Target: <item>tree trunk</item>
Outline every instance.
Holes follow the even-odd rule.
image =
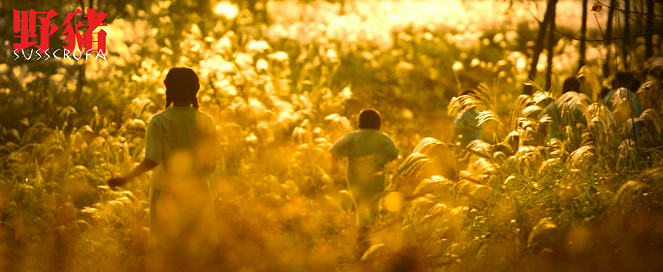
[[[536,67],[538,63],[539,58],[543,48],[545,37],[546,31],[546,27],[553,18],[554,16],[554,9],[556,8],[557,0],[549,0],[547,6],[546,11],[543,22],[540,24],[540,28],[538,32],[537,39],[535,42],[534,52],[533,52],[531,65],[530,70],[528,77],[529,79],[534,80],[536,75],[537,70]],[[529,85],[524,86],[523,94],[531,95],[533,86]]]
[[[611,53],[610,48],[612,35],[613,25],[613,17],[615,8],[616,0],[610,0],[610,9],[608,9],[608,14],[606,30],[605,35],[605,39],[604,44],[607,50],[605,62],[603,66],[603,78],[610,76],[610,55]]]
[[[583,0],[582,3],[582,12],[581,33],[579,55],[578,69],[579,69],[585,65],[586,61],[586,39],[587,21],[587,17],[588,9],[587,8],[588,0]]]
[[[267,23],[268,18],[267,17],[267,6],[268,0],[247,0],[246,3],[246,7],[254,17],[254,23],[257,24],[262,24]]]
[[[86,64],[87,63],[83,62],[77,66],[78,70],[78,71],[76,87],[74,95],[74,101],[79,102],[82,96],[84,87],[86,82]],[[87,8],[93,8],[94,6],[94,2],[93,0],[89,0]],[[85,6],[80,7],[83,9],[85,14],[87,14],[87,11]],[[84,50],[88,50],[88,48],[84,48]],[[79,44],[79,46],[83,46],[81,45]]]
[[[340,2],[340,14],[338,15],[345,15],[345,6],[346,2],[347,1],[343,0],[338,1]]]
[[[647,34],[645,37],[645,53],[646,59],[650,59],[654,55],[653,44],[653,34],[651,34],[654,30],[655,8],[653,0],[646,1],[647,8],[647,12],[645,32]]]
[[[214,20],[211,20],[212,10],[210,0],[199,0],[196,5],[197,11],[201,19],[198,25],[201,30],[203,37],[207,36],[208,32],[212,30],[214,26]]]
[[[269,0],[261,0],[261,7],[258,11],[259,15],[259,22],[262,23],[268,24],[269,19],[268,14],[267,5]]]
[[[630,41],[628,37],[629,35],[630,37],[630,0],[626,0],[625,2],[624,13],[624,17],[623,46],[622,50],[623,56],[623,60],[624,70],[628,72],[628,61],[630,53]]]
[[[173,33],[167,36],[171,44],[170,48],[173,52],[171,59],[172,63],[177,64],[181,55],[181,49],[180,44],[183,38],[182,34],[188,21],[188,17],[186,15],[189,11],[186,5],[180,0],[173,0],[169,7],[169,12],[172,22],[178,22],[173,24]]]
[[[555,20],[556,14],[556,7],[553,6],[551,19],[550,24],[550,29],[548,33],[548,45],[547,49],[548,53],[547,61],[546,82],[545,86],[544,91],[551,91],[552,87],[552,74],[554,52],[553,50],[555,43],[555,30],[556,24]]]
[[[256,9],[256,2],[257,4],[258,0],[247,0],[246,3],[246,7],[251,13],[251,14],[255,15]]]

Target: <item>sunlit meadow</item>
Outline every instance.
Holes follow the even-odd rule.
[[[557,35],[552,52],[543,51],[536,67],[537,77],[527,78],[539,24],[546,10],[546,1],[471,1],[449,0],[396,1],[359,0],[333,1],[257,1],[270,17],[266,24],[259,24],[241,1],[211,1],[208,14],[171,10],[172,1],[143,1],[143,9],[127,4],[124,15],[105,25],[109,50],[106,61],[13,61],[11,39],[3,40],[0,69],[0,271],[145,271],[149,210],[149,172],[115,192],[104,183],[110,178],[125,173],[144,159],[146,127],[151,117],[165,107],[164,75],[174,66],[189,66],[200,76],[199,109],[213,116],[224,153],[210,179],[217,214],[201,224],[216,229],[220,239],[211,250],[216,258],[208,263],[193,263],[195,259],[178,256],[167,259],[165,270],[232,271],[586,271],[651,271],[663,269],[663,194],[661,78],[636,91],[648,107],[642,115],[625,121],[624,127],[642,124],[643,137],[635,142],[615,120],[617,115],[596,100],[603,87],[610,88],[612,77],[601,69],[609,53],[612,72],[626,67],[639,76],[647,73],[643,37],[632,38],[633,50],[625,61],[618,43],[591,42],[587,44],[585,68],[578,67],[579,41]],[[342,176],[329,175],[330,146],[344,134],[357,128],[358,111],[371,106],[382,113],[382,131],[390,135],[401,150],[400,158],[387,166],[388,183],[380,201],[380,215],[371,233],[371,247],[358,261],[355,256],[356,208]],[[547,140],[538,114],[561,94],[562,80],[577,75],[580,69],[583,94],[565,98],[564,107],[578,107],[587,121],[578,140]],[[472,108],[480,109],[479,121],[485,128],[483,138],[464,149],[451,142],[453,116]],[[557,5],[557,30],[580,38],[581,1],[560,1]],[[589,11],[587,37],[603,39],[608,7],[600,12]],[[545,90],[547,62],[552,55],[552,89]],[[653,36],[656,57],[662,55],[661,34]],[[463,88],[477,88],[477,95],[458,96]],[[10,34],[11,19],[2,17],[0,24]],[[533,95],[521,95],[526,84],[536,87]],[[12,2],[4,1],[0,9],[12,9]],[[661,26],[661,7],[657,7],[657,25]],[[180,191],[191,190],[183,180]],[[573,128],[562,128],[568,136]]]

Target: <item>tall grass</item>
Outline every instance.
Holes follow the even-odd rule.
[[[616,269],[660,269],[661,238],[660,187],[662,160],[660,84],[645,83],[636,94],[653,99],[643,114],[624,123],[628,132],[635,123],[643,125],[642,139],[633,139],[616,125],[614,112],[580,94],[563,96],[562,107],[566,113],[580,107],[586,126],[564,128],[567,138],[546,140],[543,129],[549,122],[537,115],[558,96],[540,90],[531,96],[518,95],[523,84],[537,85],[541,80],[528,81],[525,76],[526,44],[533,32],[518,20],[499,15],[496,20],[510,21],[507,28],[496,28],[488,22],[466,36],[453,24],[423,10],[423,3],[403,2],[426,16],[418,18],[391,16],[391,27],[376,23],[400,2],[386,4],[351,2],[345,16],[338,16],[336,7],[320,2],[296,7],[313,11],[300,14],[285,12],[294,3],[269,1],[275,23],[263,33],[225,15],[214,18],[218,26],[204,34],[196,24],[186,24],[183,43],[172,45],[169,32],[172,17],[162,12],[133,11],[109,25],[109,61],[88,62],[82,98],[75,97],[77,63],[67,61],[41,64],[8,62],[0,65],[0,104],[0,170],[0,271],[137,271],[147,269],[149,173],[119,191],[110,190],[103,181],[127,171],[144,157],[146,124],[165,104],[162,80],[170,66],[190,66],[201,76],[200,109],[214,116],[224,154],[210,180],[217,215],[201,225],[214,228],[220,238],[208,252],[212,259],[196,258],[195,250],[185,250],[189,259],[172,254],[163,270],[300,271],[427,269],[438,271]],[[329,145],[356,126],[356,114],[364,107],[375,107],[383,114],[383,130],[394,137],[402,152],[400,161],[387,167],[390,188],[383,194],[378,222],[371,234],[372,247],[359,262],[354,259],[356,209],[343,181],[329,176]],[[451,117],[470,108],[477,108],[487,136],[464,147],[451,144]],[[567,64],[578,54],[572,41],[560,40],[555,57],[558,80],[577,69]],[[450,10],[469,14],[458,18],[467,29],[480,17],[470,7],[483,7],[479,2],[465,5],[457,1],[440,1],[453,4]],[[457,96],[458,86],[478,88],[476,95]],[[175,241],[184,248],[196,248],[195,238]],[[457,157],[469,157],[467,168],[457,163]],[[381,11],[375,19],[367,14],[376,7]],[[581,139],[570,137],[575,129],[581,131]],[[600,62],[589,57],[589,69]],[[173,226],[181,223],[173,214]]]

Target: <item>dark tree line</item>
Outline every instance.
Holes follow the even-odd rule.
[[[604,77],[618,71],[610,71],[616,59],[611,59],[610,45],[614,43],[621,51],[621,58],[623,62],[623,69],[628,70],[632,69],[632,46],[637,37],[643,37],[645,41],[645,47],[644,58],[649,59],[654,57],[655,51],[653,40],[655,34],[663,34],[663,15],[658,14],[659,5],[663,5],[662,1],[650,0],[610,0],[609,4],[597,1],[592,5],[593,12],[599,12],[607,8],[607,21],[605,26],[599,25],[602,39],[595,39],[591,40],[587,38],[588,0],[582,0],[582,14],[580,36],[576,37],[571,34],[557,31],[555,27],[555,21],[557,0],[548,0],[543,20],[538,22],[540,26],[531,59],[529,77],[533,81],[537,72],[536,66],[545,45],[547,44],[548,58],[548,66],[546,74],[546,81],[545,90],[550,90],[551,86],[553,48],[556,35],[579,40],[579,51],[578,70],[586,64],[586,54],[587,42],[603,42],[608,51],[605,57],[605,62],[602,68]],[[525,85],[524,94],[530,94],[534,91],[532,85]],[[632,7],[636,7],[640,10],[635,12]],[[634,29],[636,34],[631,34]]]

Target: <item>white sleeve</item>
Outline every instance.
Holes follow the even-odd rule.
[[[148,159],[158,163],[161,163],[163,159],[164,145],[164,136],[163,127],[153,118],[149,122],[147,129],[146,144],[145,159]]]

